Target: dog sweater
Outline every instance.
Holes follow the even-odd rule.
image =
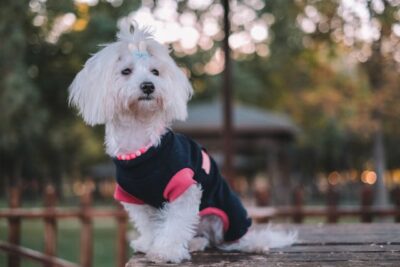
[[[251,224],[251,220],[236,194],[230,188],[220,173],[214,160],[197,143],[183,135],[169,131],[162,136],[160,145],[151,147],[139,157],[123,161],[119,158],[113,158],[116,168],[117,186],[113,197],[119,201],[137,204],[147,204],[157,208],[162,208],[164,203],[173,201],[181,195],[192,185],[196,183],[201,185],[202,195],[199,215],[216,215],[220,217],[224,226],[224,240],[228,242],[241,238],[247,231]]]

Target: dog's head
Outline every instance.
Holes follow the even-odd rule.
[[[123,21],[121,25],[117,41],[107,45],[101,50],[92,56],[85,64],[84,68],[78,73],[70,87],[70,93],[69,100],[71,104],[77,107],[85,122],[91,125],[106,124],[122,117],[130,117],[135,120],[145,121],[158,117],[168,124],[174,120],[184,120],[187,116],[187,109],[186,104],[192,93],[192,87],[182,70],[178,67],[170,56],[167,48],[153,39],[148,29],[140,29],[135,22]]]

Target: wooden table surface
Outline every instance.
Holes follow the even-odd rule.
[[[211,250],[192,254],[192,261],[181,264],[166,264],[162,265],[152,264],[147,261],[143,254],[135,254],[126,266],[131,267],[154,266],[223,266],[235,267],[238,266],[295,267],[310,267],[321,266],[325,267],[338,266],[360,266],[364,267],[369,266],[373,267],[378,266],[393,266],[400,267],[400,224],[377,223],[373,224],[346,224],[324,225],[286,225],[281,228],[296,229],[299,233],[299,240],[291,247],[280,249],[272,249],[266,254],[225,253],[215,250]],[[265,227],[265,225],[258,225],[255,227]]]

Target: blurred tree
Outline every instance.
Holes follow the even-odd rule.
[[[40,95],[32,79],[37,73],[37,67],[30,65],[26,62],[27,34],[27,27],[30,23],[29,19],[25,16],[29,8],[26,1],[7,1],[3,2],[0,12],[1,19],[0,26],[0,49],[2,52],[0,55],[0,74],[1,78],[0,85],[0,155],[1,159],[0,170],[2,178],[6,178],[10,183],[15,184],[19,182],[22,176],[23,171],[27,172],[31,172],[37,162],[35,155],[39,148],[36,143],[43,131],[43,126],[47,116],[47,111],[41,105]]]
[[[308,31],[314,40],[334,45],[343,50],[348,58],[347,63],[358,66],[362,76],[360,80],[367,82],[358,86],[358,90],[365,93],[363,97],[359,94],[349,103],[353,114],[348,122],[351,129],[356,131],[360,134],[370,136],[374,142],[372,152],[377,178],[375,185],[376,192],[375,205],[387,205],[388,199],[384,179],[386,165],[384,139],[385,125],[395,125],[400,114],[393,104],[393,97],[400,95],[397,85],[400,81],[398,74],[400,64],[400,22],[399,1],[385,0],[373,0],[371,1],[342,1],[329,3],[325,2],[300,1],[304,8],[304,13],[299,16],[299,23],[303,30]]]
[[[342,67],[338,67],[339,60],[335,54],[336,46],[318,45],[310,45],[311,40],[308,36],[298,25],[298,16],[302,13],[303,7],[290,1],[266,1],[260,16],[272,16],[273,22],[269,29],[269,38],[262,43],[268,47],[268,53],[260,56],[256,54],[244,55],[236,61],[235,70],[235,92],[239,100],[251,104],[270,109],[289,113],[301,127],[303,131],[296,154],[298,155],[294,161],[298,161],[297,170],[303,174],[304,182],[309,182],[314,178],[316,170],[328,172],[348,167],[350,165],[345,148],[349,138],[344,126],[348,112],[347,98],[345,94],[356,94],[358,89],[353,78],[344,71]],[[305,154],[314,160],[302,162]]]

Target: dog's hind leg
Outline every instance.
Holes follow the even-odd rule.
[[[198,251],[203,251],[207,248],[212,247],[216,247],[223,242],[223,224],[221,220],[218,216],[212,215],[207,215],[201,217],[199,225],[197,231],[196,235],[189,243],[189,251],[193,252]]]

